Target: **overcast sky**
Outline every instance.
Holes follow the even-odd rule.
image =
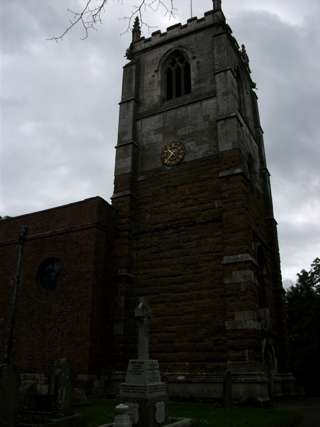
[[[58,43],[46,39],[63,31],[68,23],[67,6],[79,11],[85,0],[0,0],[1,35],[0,138],[0,215],[14,216],[67,203],[98,195],[109,201],[113,188],[114,148],[116,141],[122,74],[122,67],[125,63],[124,53],[130,42],[130,33],[122,34],[128,24],[120,18],[129,15],[131,6],[139,1],[110,1],[97,32],[92,32],[87,40],[82,42],[80,29],[75,29]],[[262,124],[264,129],[268,164],[271,173],[275,215],[278,222],[283,278],[295,280],[296,272],[309,267],[313,259],[320,255],[320,176],[319,172],[320,154],[320,33],[319,28],[320,0],[223,0],[223,8],[228,21],[239,43],[245,43],[250,57],[253,79],[257,82]],[[176,18],[169,21],[161,12],[146,15],[146,20],[155,27],[163,30],[176,22],[185,22],[190,16],[190,2],[177,0]],[[193,11],[199,17],[212,7],[212,0],[194,0]],[[148,36],[146,27],[143,32]]]

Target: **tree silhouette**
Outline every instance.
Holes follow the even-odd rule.
[[[53,40],[58,41],[63,39],[74,27],[78,26],[82,27],[83,33],[82,39],[88,38],[89,32],[91,30],[97,29],[97,26],[102,23],[102,19],[110,0],[85,0],[85,3],[82,9],[78,11],[68,8],[67,10],[70,15],[70,22],[63,32],[58,35],[52,37],[48,40]],[[149,26],[144,19],[144,14],[147,10],[151,10],[155,12],[161,12],[173,18],[175,9],[174,6],[174,0],[139,0],[138,4],[131,7],[128,16],[124,17],[127,22],[127,31],[130,27],[135,16],[139,16],[141,25]]]
[[[289,336],[293,370],[298,382],[303,385],[307,392],[313,394],[319,391],[318,385],[320,380],[320,371],[319,367],[320,351],[320,258],[316,258],[312,264],[309,271],[303,270],[297,275],[298,279],[296,284],[288,289],[286,294],[288,305],[288,316]]]

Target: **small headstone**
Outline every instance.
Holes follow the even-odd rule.
[[[128,402],[130,403],[125,403],[129,408],[129,414],[132,424],[137,424],[139,420],[139,404],[134,402]]]
[[[116,412],[116,415],[114,419],[114,422],[113,427],[132,427],[131,418],[130,420],[129,411],[129,406],[124,404],[120,404],[115,408]]]
[[[159,402],[157,402],[155,406],[155,419],[158,424],[162,424],[165,422],[166,418],[166,406],[165,402],[161,401]]]
[[[3,364],[0,367],[0,427],[16,427],[16,420],[18,409],[18,396],[20,381],[19,375],[15,368],[11,365]]]
[[[70,364],[67,359],[63,358],[64,359],[59,359],[54,362],[49,379],[49,394],[52,400],[54,409],[58,411],[62,415],[69,415],[72,411],[72,370]]]

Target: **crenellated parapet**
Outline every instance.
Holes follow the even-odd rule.
[[[159,30],[153,32],[150,37],[146,38],[142,34],[138,17],[136,18],[134,24],[132,32],[132,42],[126,53],[127,59],[132,60],[136,56],[148,50],[162,45],[171,43],[181,38],[182,39],[194,33],[203,31],[211,27],[215,27],[214,33],[215,37],[224,34],[229,41],[229,45],[239,59],[238,63],[242,64],[248,75],[251,80],[250,76],[251,72],[249,64],[249,58],[245,49],[244,45],[240,46],[232,33],[232,29],[228,24],[221,8],[221,1],[217,1],[213,3],[213,9],[205,12],[203,18],[193,17],[189,18],[185,24],[177,23],[169,27],[163,32]],[[255,89],[255,83],[251,81],[251,87]]]
[[[188,19],[186,24],[177,23],[167,28],[165,32],[159,30],[152,33],[150,38],[141,37],[135,40],[130,47],[130,54],[132,55],[159,44],[171,42],[174,38],[184,37],[190,33],[203,30],[205,28],[215,25],[226,25],[226,20],[223,12],[220,9],[212,10],[205,12],[204,16],[200,18],[194,17]]]

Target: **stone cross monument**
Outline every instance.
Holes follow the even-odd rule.
[[[151,315],[151,311],[149,307],[142,297],[138,306],[135,311],[135,317],[137,322],[138,330],[138,360],[149,360],[149,347],[150,335]]]
[[[120,385],[120,402],[128,405],[131,419],[133,425],[139,427],[154,427],[164,425],[168,419],[167,402],[167,393],[166,384],[161,381],[159,366],[158,361],[149,359],[150,330],[151,320],[151,309],[142,297],[135,311],[135,316],[138,332],[138,359],[129,361],[125,382]]]

